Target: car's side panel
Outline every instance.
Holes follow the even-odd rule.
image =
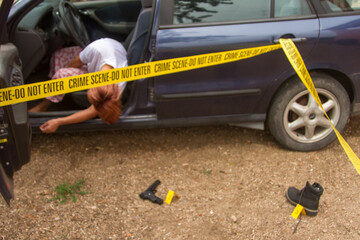
[[[345,75],[350,79],[349,83],[353,89],[355,97],[355,102],[360,102],[360,98],[359,94],[360,88],[360,75],[359,58],[356,56],[360,56],[360,15],[350,15],[348,16],[341,16],[321,17],[320,22],[321,30],[319,43],[312,55],[308,64],[308,69],[319,69],[337,71]]]
[[[224,65],[155,78],[155,99],[159,118],[166,118],[194,116],[265,113],[268,107],[271,95],[275,91],[273,85],[281,73],[291,68],[282,51],[279,50],[250,59]],[[229,50],[268,45],[278,38],[285,36],[296,38],[306,38],[308,41],[297,44],[301,53],[305,57],[311,52],[317,42],[319,33],[319,23],[317,18],[299,20],[288,20],[230,24],[222,25],[214,25],[176,28],[167,27],[158,31],[157,37],[156,60]],[[269,97],[264,99],[264,93]]]

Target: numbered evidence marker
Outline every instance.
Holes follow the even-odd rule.
[[[177,198],[181,199],[180,198],[174,191],[170,190],[169,191],[165,200],[165,204],[166,203],[170,205],[174,196],[174,194]]]
[[[298,218],[301,213],[305,216],[306,216],[306,213],[304,207],[299,204],[298,203],[294,210],[291,216],[295,218],[295,219],[299,219]]]

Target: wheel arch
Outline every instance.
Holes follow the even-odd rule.
[[[314,105],[308,105],[307,100],[297,103],[303,105],[306,109],[297,108],[300,112],[289,110],[289,105],[294,99],[309,94],[304,92],[307,89],[295,74],[287,79],[278,89],[274,95],[267,112],[266,127],[276,140],[283,146],[288,149],[305,152],[318,150],[327,146],[336,139],[336,135],[333,131],[329,132],[331,128],[328,124],[323,126],[321,118],[324,118],[323,113]],[[325,71],[313,71],[310,72],[315,83],[318,87],[322,89],[319,96],[325,99],[331,99],[338,104],[331,104],[327,111],[337,109],[328,116],[336,122],[334,124],[340,133],[344,129],[351,113],[351,90],[351,84],[343,78],[339,79],[340,74],[331,74]],[[289,122],[293,123],[300,119],[294,131],[289,128]],[[291,111],[295,113],[290,120],[285,118]],[[309,131],[309,138],[305,136],[307,131]],[[313,119],[309,116],[313,114]],[[316,127],[317,133],[315,131]]]
[[[331,69],[313,69],[308,72],[312,75],[323,74],[324,74],[334,78],[336,80],[343,86],[348,94],[351,103],[354,101],[355,97],[355,89],[349,77],[345,74],[343,72]],[[278,88],[274,93],[272,97],[268,108],[266,113],[265,128],[268,128],[268,120],[269,112],[274,101],[277,95],[286,84],[293,79],[297,77],[297,76],[298,75],[294,74],[290,76],[289,76]]]
[[[310,74],[320,74],[322,73],[328,75],[332,77],[336,80],[344,87],[348,94],[351,103],[352,101],[353,103],[355,96],[355,88],[351,80],[347,75],[342,72],[336,70],[328,69],[315,69],[317,70],[312,70],[311,69]]]

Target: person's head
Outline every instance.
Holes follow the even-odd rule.
[[[105,123],[109,125],[117,122],[118,118],[122,113],[121,109],[122,105],[121,106],[120,98],[121,92],[120,92],[117,84],[113,84],[111,85],[107,85],[94,88],[88,90],[87,94],[89,102],[94,106],[99,116]]]

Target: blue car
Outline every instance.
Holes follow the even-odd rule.
[[[350,117],[360,112],[360,69],[359,65],[360,47],[360,0],[140,0],[107,0],[87,1],[41,0],[10,0],[1,2],[0,17],[0,88],[48,80],[50,56],[59,48],[69,46],[85,46],[91,42],[104,37],[112,38],[122,43],[127,50],[128,65],[200,54],[271,45],[279,42],[280,38],[292,39],[299,50],[311,75],[325,110],[333,123],[341,133]],[[312,151],[324,148],[336,139],[330,123],[294,71],[281,49],[252,58],[227,64],[146,79],[138,80],[127,85],[122,101],[124,106],[123,114],[114,125],[108,126],[97,118],[85,122],[59,127],[58,132],[106,130],[138,128],[186,126],[224,124],[259,129],[267,129],[283,147],[297,151]],[[41,113],[28,113],[27,109],[35,105],[37,101],[16,104],[0,108],[0,120],[1,192],[8,203],[13,196],[12,187],[12,174],[30,159],[30,132],[40,132],[39,128],[45,121],[57,117],[66,116],[84,108],[87,103],[86,92],[68,93],[62,102]]]

